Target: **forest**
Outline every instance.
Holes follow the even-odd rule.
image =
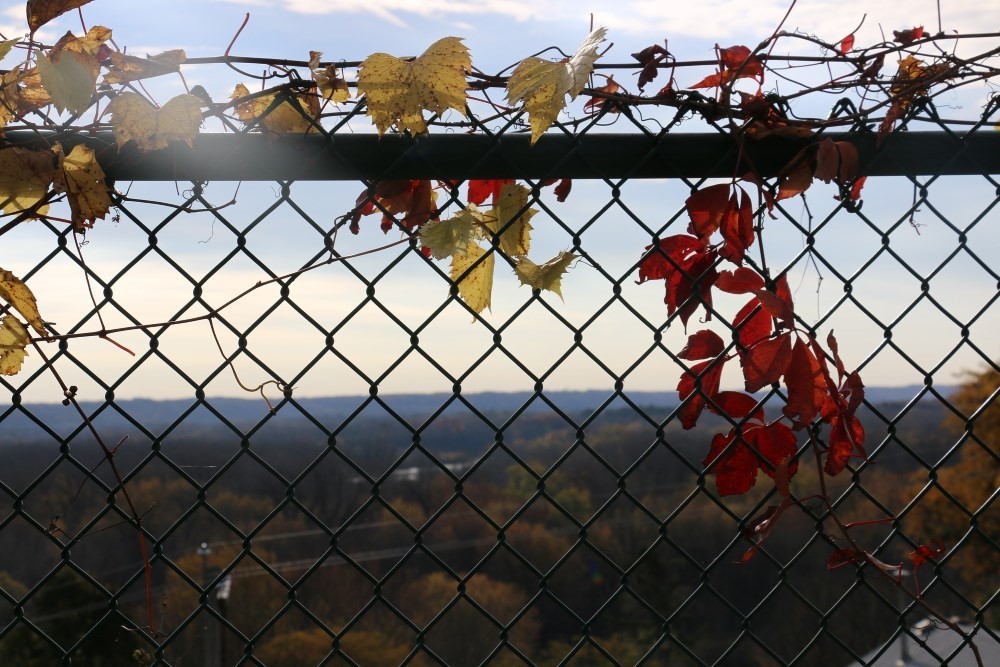
[[[832,546],[807,513],[819,508],[805,497],[800,511],[788,512],[752,560],[739,564],[750,544],[743,534],[775,495],[768,477],[745,496],[719,497],[700,460],[718,424],[709,419],[693,430],[642,416],[664,409],[616,407],[602,411],[448,414],[409,421],[373,416],[346,419],[330,436],[305,422],[275,423],[244,436],[218,425],[144,440],[134,433],[115,455],[151,543],[152,590],[146,593],[141,558],[112,478],[82,433],[60,452],[44,442],[3,442],[4,489],[12,504],[0,531],[0,625],[24,616],[38,632],[20,622],[0,640],[0,664],[55,665],[57,654],[40,633],[95,667],[151,663],[155,649],[130,630],[152,603],[161,636],[174,635],[158,657],[173,665],[236,664],[248,643],[256,660],[275,667],[320,663],[336,649],[332,664],[399,664],[414,651],[416,664],[551,664],[573,655],[572,664],[698,664],[769,665],[777,659],[804,665],[849,664],[887,641],[899,624],[900,591],[866,568],[832,566]],[[855,531],[885,562],[899,562],[915,544],[942,544],[948,556],[918,572],[926,599],[949,614],[970,619],[998,587],[997,513],[987,502],[997,486],[996,451],[967,436],[944,402],[927,393],[919,402],[874,404],[859,411],[873,446],[863,477],[842,475],[828,482],[843,520],[867,522]],[[792,488],[815,489],[815,469],[803,465]],[[980,430],[995,428],[996,407],[979,416]],[[973,408],[983,396],[955,394]],[[967,511],[985,503],[970,529]],[[997,624],[995,607],[987,607],[987,624]],[[213,613],[198,609],[202,591]],[[94,468],[105,489],[84,474]],[[908,624],[923,617],[911,607]]]

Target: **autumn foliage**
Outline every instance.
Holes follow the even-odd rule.
[[[351,100],[366,114],[379,137],[393,133],[419,138],[444,116],[476,132],[471,97],[499,87],[506,100],[487,102],[536,145],[554,125],[571,132],[574,123],[563,123],[575,99],[584,120],[632,113],[641,106],[658,106],[701,117],[730,133],[735,150],[771,136],[795,142],[796,154],[777,173],[761,174],[748,161],[722,182],[697,183],[685,201],[686,231],[653,238],[643,251],[636,247],[638,283],[662,282],[666,324],[704,322],[673,355],[682,368],[676,387],[680,405],[675,415],[686,429],[695,428],[706,411],[724,417],[729,425],[707,442],[702,461],[720,496],[748,493],[759,481],[771,483],[780,502],[752,521],[746,537],[753,543],[744,560],[752,557],[784,511],[799,504],[789,488],[807,453],[816,452],[828,477],[867,459],[864,429],[856,413],[865,400],[865,383],[841,356],[834,332],[819,333],[798,315],[785,272],[765,269],[754,253],[763,252],[763,226],[787,200],[804,195],[817,182],[831,185],[840,206],[857,207],[863,195],[865,166],[854,143],[825,136],[834,122],[824,118],[801,119],[788,112],[788,100],[764,89],[771,82],[773,37],[754,49],[740,44],[715,48],[713,72],[685,87],[677,84],[675,57],[664,43],[632,53],[636,93],[624,78],[593,78],[608,38],[605,27],[593,30],[563,58],[525,57],[502,76],[487,76],[474,67],[471,53],[460,37],[443,37],[412,59],[378,52],[355,64],[356,81],[316,50],[303,63],[280,65],[288,81],[256,92],[239,82],[221,104],[193,89],[158,104],[132,84],[151,78],[179,74],[188,59],[179,49],[141,59],[118,51],[108,27],[94,26],[78,36],[70,32],[50,46],[15,39],[0,43],[0,56],[26,44],[26,59],[0,79],[0,127],[11,128],[36,113],[53,140],[44,148],[0,147],[0,192],[6,222],[0,234],[28,220],[43,218],[67,224],[80,235],[107,217],[120,193],[107,179],[96,153],[81,142],[63,143],[70,133],[109,129],[118,149],[146,153],[194,146],[204,122],[213,117],[235,131],[262,133],[270,140],[326,132],[326,110]],[[401,179],[367,182],[336,223],[359,235],[367,224],[400,234],[430,262],[448,261],[447,278],[475,322],[490,306],[497,267],[509,269],[523,286],[562,297],[567,273],[580,259],[572,247],[541,258],[532,247],[533,219],[543,195],[564,203],[571,195],[572,181],[560,177],[525,184],[510,178],[460,181]],[[828,43],[811,37],[829,58],[850,70],[833,88],[860,88],[879,102],[838,123],[863,125],[870,120],[881,144],[929,94],[971,75],[954,59],[921,55],[916,49],[933,36],[916,27],[893,32],[894,41],[859,50],[853,33]],[[54,340],[31,289],[12,272],[0,268],[0,374],[20,373],[31,345]],[[89,0],[28,1],[26,23],[32,35],[55,17],[88,4]],[[869,553],[853,545],[833,550],[829,568],[873,561]],[[941,554],[937,546],[921,545],[909,557],[915,569]],[[721,293],[738,296],[743,305],[734,313],[719,313],[715,305]],[[723,388],[726,367],[739,369],[743,391]],[[66,202],[69,218],[52,216],[52,203]],[[645,88],[666,73],[656,94],[643,95]]]

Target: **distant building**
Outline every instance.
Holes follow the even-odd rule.
[[[872,667],[939,667],[943,664],[953,667],[975,667],[977,663],[971,649],[965,645],[953,658],[949,658],[963,641],[959,635],[946,628],[937,627],[930,621],[922,621],[911,628],[909,633],[900,635],[876,660],[877,650],[865,655],[862,664]],[[1000,631],[995,630],[979,629],[972,638],[978,647],[984,665],[991,666],[1000,665],[1000,641],[995,637],[1000,636]],[[958,624],[965,633],[973,632],[973,626]]]

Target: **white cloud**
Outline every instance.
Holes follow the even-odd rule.
[[[649,37],[656,40],[688,36],[723,41],[735,39],[747,42],[764,39],[772,33],[788,10],[789,0],[709,0],[704,2],[679,4],[638,0],[619,0],[610,11],[603,2],[592,7],[574,0],[477,0],[367,0],[360,4],[354,0],[284,0],[286,10],[302,14],[371,14],[395,25],[402,25],[412,18],[504,17],[518,21],[573,24],[593,11],[596,23],[624,33]],[[917,0],[904,6],[894,0],[806,0],[797,4],[785,26],[786,30],[799,29],[835,42],[848,33],[868,14],[861,35],[869,40],[879,38],[879,24],[891,40],[891,31],[923,24],[929,30],[937,32],[937,1]],[[971,0],[957,0],[942,5],[942,28],[966,33],[982,31],[983,26],[1000,26],[1000,7]],[[274,6],[273,2],[238,0],[219,0],[244,5]]]

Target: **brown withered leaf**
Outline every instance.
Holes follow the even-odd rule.
[[[71,10],[87,4],[92,0],[28,0],[26,4],[26,16],[29,28],[32,33],[36,32],[38,28],[55,18]]]
[[[186,59],[185,50],[176,49],[143,58],[128,55],[115,51],[110,52],[111,64],[101,83],[111,85],[155,77],[180,71],[180,66]]]

